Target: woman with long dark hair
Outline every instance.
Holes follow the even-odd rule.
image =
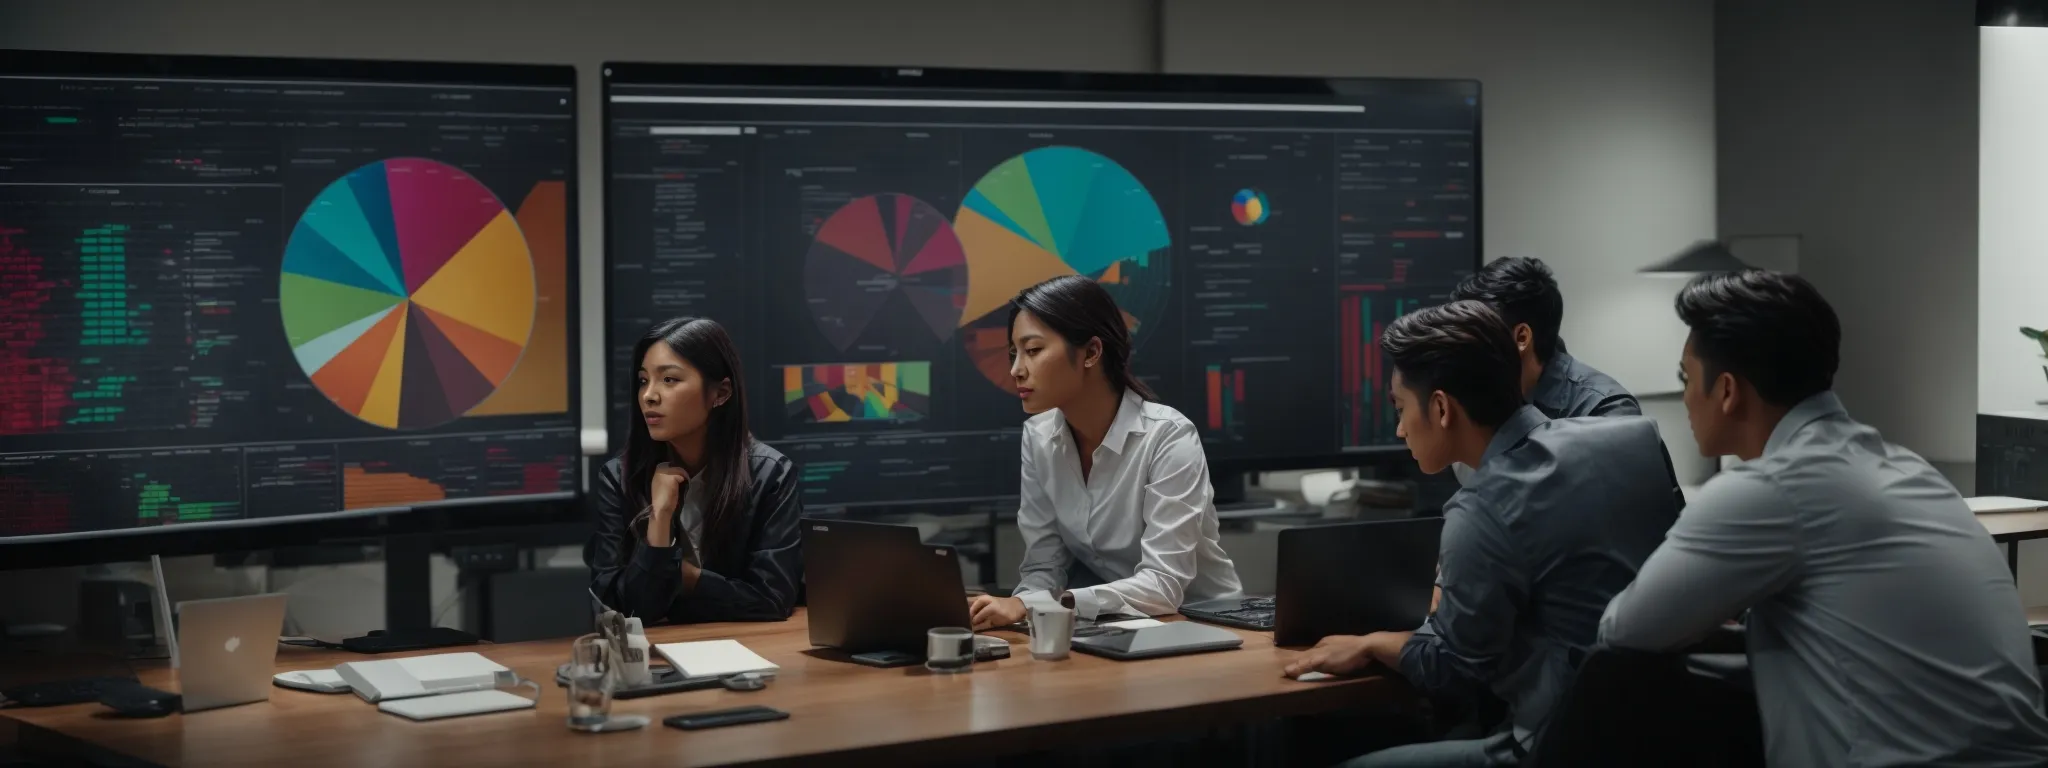
[[[1106,614],[1160,615],[1176,612],[1183,603],[1239,595],[1241,588],[1233,563],[1219,545],[1218,522],[1204,451],[1195,425],[1172,407],[1153,401],[1153,393],[1130,372],[1131,338],[1124,314],[1101,284],[1084,277],[1065,275],[1023,290],[1012,302],[1010,326],[1011,369],[1025,413],[1034,414],[1023,426],[1019,525],[1027,547],[1014,597],[977,596],[970,607],[976,629],[1012,624],[1024,618],[1028,601],[1059,601],[1089,619]]]
[[[596,532],[584,553],[592,572],[592,592],[604,605],[651,622],[779,621],[791,616],[801,581],[798,523],[802,513],[794,462],[749,434],[739,356],[724,328],[710,319],[685,317],[656,323],[635,346],[634,408],[625,426],[627,438],[622,454],[605,464],[591,485]]]

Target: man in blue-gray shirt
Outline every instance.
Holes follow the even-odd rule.
[[[1419,688],[1434,695],[1488,688],[1510,706],[1508,722],[1488,738],[1401,746],[1359,758],[1353,765],[1512,765],[1572,680],[1572,657],[1593,643],[1601,610],[1630,581],[1678,513],[1655,424],[1641,417],[1548,419],[1522,396],[1515,344],[1500,316],[1482,302],[1461,301],[1404,315],[1386,330],[1380,343],[1394,370],[1390,395],[1399,413],[1398,429],[1423,471],[1437,473],[1459,460],[1478,468],[1474,478],[1446,504],[1441,546],[1438,607],[1417,631],[1327,638],[1287,666],[1287,675],[1363,673],[1375,662],[1397,669]]]
[[[1681,290],[1676,309],[1691,331],[1680,359],[1684,401],[1701,454],[1745,460],[1707,482],[1630,587],[1614,599],[1600,625],[1603,644],[1652,651],[1676,650],[1748,608],[1747,644],[1770,766],[2036,766],[2048,764],[2048,722],[2039,710],[2043,694],[2020,599],[1997,547],[1951,484],[1919,456],[1850,418],[1832,391],[1841,331],[1836,314],[1809,282],[1795,276],[1748,271],[1700,276]]]
[[[1505,257],[1487,264],[1453,288],[1450,299],[1482,301],[1495,311],[1510,330],[1519,363],[1518,381],[1526,400],[1545,416],[1554,419],[1594,416],[1642,416],[1640,402],[1616,380],[1569,354],[1560,333],[1563,313],[1563,296],[1553,273],[1542,260],[1531,257]],[[1461,486],[1470,483],[1474,470],[1461,462],[1453,465],[1453,474]],[[1671,493],[1683,509],[1684,496],[1674,479]],[[1659,449],[1668,465],[1669,453],[1660,443]]]
[[[1453,288],[1451,300],[1480,300],[1496,311],[1510,330],[1518,354],[1520,387],[1531,405],[1550,418],[1641,415],[1640,403],[1630,392],[1611,377],[1570,355],[1560,335],[1563,313],[1563,296],[1554,275],[1545,262],[1533,257],[1505,257],[1487,264]]]

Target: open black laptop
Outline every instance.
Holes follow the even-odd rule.
[[[915,527],[806,517],[801,523],[810,643],[855,654],[877,651],[898,651],[924,656],[927,630],[936,627],[968,627],[971,621],[958,559],[952,547],[923,544]]]
[[[1330,635],[1359,634],[1385,630],[1409,630],[1419,626],[1427,612],[1435,578],[1442,518],[1432,517],[1308,526],[1284,530],[1279,533],[1276,596],[1203,601],[1182,606],[1181,613],[1188,618],[1247,629],[1275,631],[1276,645],[1308,645]]]

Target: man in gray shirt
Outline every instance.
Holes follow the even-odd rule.
[[[1444,507],[1439,606],[1417,631],[1327,638],[1290,664],[1285,673],[1357,674],[1376,662],[1397,669],[1421,690],[1434,694],[1489,689],[1509,705],[1509,720],[1489,738],[1407,745],[1358,758],[1356,766],[1427,765],[1512,765],[1573,677],[1572,656],[1593,644],[1601,609],[1630,581],[1678,514],[1655,423],[1640,417],[1550,420],[1522,399],[1515,350],[1506,326],[1484,302],[1461,301],[1404,315],[1386,330],[1380,345],[1395,369],[1390,394],[1399,412],[1399,430],[1422,469],[1435,474],[1460,459],[1478,468],[1475,478]]]
[[[1749,657],[1771,766],[2038,766],[2048,762],[2048,722],[2041,714],[2042,691],[2020,600],[1999,551],[1958,494],[1926,461],[1851,419],[1831,390],[1841,330],[1834,312],[1809,282],[1795,276],[1747,271],[1697,277],[1679,294],[1677,312],[1692,330],[1681,359],[1685,406],[1703,455],[1737,455],[1744,463],[1710,480],[1630,586],[1611,602],[1601,622],[1602,643],[1650,651],[1676,650],[1747,608]]]

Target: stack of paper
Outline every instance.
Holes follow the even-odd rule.
[[[719,640],[661,644],[654,648],[687,678],[733,675],[748,672],[773,672],[779,670],[779,666],[761,657],[735,640]]]

